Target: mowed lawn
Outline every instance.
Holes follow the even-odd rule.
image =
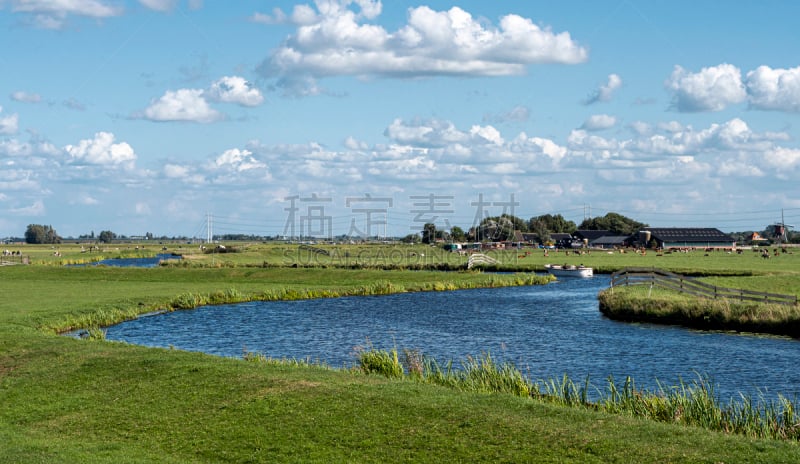
[[[144,312],[162,307],[183,293],[206,294],[234,289],[243,295],[285,289],[340,289],[366,287],[385,281],[410,290],[441,281],[455,282],[486,279],[486,274],[409,271],[236,267],[129,269],[44,266],[8,266],[0,271],[0,462],[554,462],[800,462],[800,449],[796,443],[756,439],[542,403],[529,399],[497,394],[466,394],[409,380],[391,380],[354,371],[328,369],[323,367],[254,363],[174,350],[155,349],[102,341],[79,340],[56,335],[52,329],[90,314],[118,310]],[[784,277],[792,270],[779,270]]]

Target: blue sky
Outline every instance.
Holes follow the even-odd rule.
[[[400,2],[321,0],[309,3],[193,0],[0,0],[0,167],[0,237],[22,235],[28,224],[51,224],[63,237],[108,230],[127,235],[205,235],[210,214],[214,232],[277,235],[286,233],[403,235],[420,230],[425,222],[468,229],[478,217],[508,212],[524,218],[557,213],[578,223],[585,217],[617,212],[654,226],[717,227],[725,231],[759,230],[785,216],[788,224],[800,223],[800,35],[795,27],[800,3],[779,0],[746,7],[717,2],[656,1],[560,2],[518,1]]]

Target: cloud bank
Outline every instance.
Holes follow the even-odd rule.
[[[672,100],[674,108],[681,112],[721,111],[732,105],[747,101],[752,109],[792,112],[800,112],[800,67],[789,69],[774,69],[763,65],[747,73],[743,80],[741,69],[729,64],[723,64],[705,68],[694,74],[679,66],[675,67],[673,73],[665,83],[666,88],[672,92]]]
[[[316,93],[306,90],[315,86],[317,79],[334,76],[386,77],[401,78],[428,76],[503,76],[523,74],[529,65],[543,63],[577,64],[588,60],[588,51],[573,40],[568,32],[555,33],[548,28],[542,28],[529,19],[516,15],[506,15],[500,19],[498,26],[489,25],[457,6],[442,12],[423,6],[408,9],[406,25],[392,32],[370,21],[379,16],[382,9],[380,1],[327,1],[317,0],[314,8],[306,5],[296,7],[290,15],[275,8],[271,14],[256,13],[250,20],[267,24],[290,22],[298,29],[266,58],[258,69],[263,76],[276,79],[285,92],[296,95],[308,95]]]

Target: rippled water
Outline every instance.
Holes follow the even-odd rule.
[[[778,392],[792,399],[800,396],[800,344],[792,339],[694,331],[673,327],[613,322],[600,314],[596,294],[609,284],[607,275],[586,279],[567,279],[544,286],[519,287],[282,302],[259,302],[209,307],[145,317],[109,328],[106,338],[144,345],[178,348],[240,358],[244,349],[278,358],[285,357],[323,361],[335,367],[354,364],[354,347],[372,343],[376,348],[389,349],[393,347],[416,349],[441,361],[453,360],[457,363],[469,356],[489,352],[496,358],[512,361],[535,380],[557,378],[567,374],[578,384],[588,376],[595,387],[605,388],[605,379],[612,374],[619,384],[630,374],[640,387],[655,389],[658,380],[667,385],[676,385],[680,378],[691,382],[699,373],[710,376],[723,399],[741,392],[758,397],[761,392],[772,399]]]
[[[89,265],[102,265],[118,267],[145,267],[143,268],[157,267],[162,260],[173,259],[181,259],[180,256],[169,254],[158,254],[154,257],[140,258],[115,258],[107,259],[92,263]],[[75,266],[86,266],[84,265],[72,265]]]

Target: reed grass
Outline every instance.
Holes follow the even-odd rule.
[[[681,379],[678,386],[667,387],[660,383],[654,392],[637,388],[633,379],[629,377],[619,386],[612,377],[608,377],[605,391],[595,388],[587,376],[582,384],[577,384],[565,374],[562,378],[532,381],[509,361],[497,363],[488,352],[476,357],[470,356],[456,368],[451,360],[443,364],[423,356],[417,351],[406,351],[405,366],[399,361],[397,348],[389,351],[371,348],[358,351],[359,368],[366,374],[381,374],[390,378],[402,378],[451,388],[462,392],[507,394],[531,398],[536,401],[563,406],[597,410],[609,413],[695,427],[748,437],[800,441],[800,416],[796,412],[796,403],[780,395],[777,399],[766,399],[762,396],[755,401],[751,396],[740,394],[740,401],[721,402],[714,390],[714,383],[702,375],[688,383]]]
[[[379,280],[369,284],[336,288],[270,288],[259,291],[241,291],[234,287],[207,293],[197,292],[184,292],[162,304],[121,307],[100,308],[92,312],[68,316],[60,320],[43,324],[41,328],[49,332],[64,333],[87,327],[104,327],[137,318],[140,314],[162,311],[187,310],[209,305],[233,304],[254,301],[291,301],[324,298],[336,298],[356,296],[375,296],[409,292],[450,291],[464,289],[488,288],[545,284],[553,279],[549,276],[528,274],[500,275],[485,274],[483,278],[470,280],[440,280],[402,284],[384,280]]]
[[[397,348],[388,351],[371,349],[366,349],[358,352],[358,360],[361,370],[366,374],[379,374],[389,378],[402,378],[404,374],[404,369],[399,360]]]
[[[41,326],[41,329],[47,332],[60,334],[86,328],[88,330],[105,327],[127,320],[135,319],[143,312],[141,308],[137,307],[123,308],[119,307],[112,307],[108,308],[100,308],[93,312],[89,313],[72,314],[61,320]]]
[[[106,339],[106,330],[102,328],[98,327],[90,327],[86,329],[86,334],[84,338],[88,340],[95,341],[101,341]]]
[[[315,360],[313,361],[309,358],[305,359],[289,358],[285,357],[277,358],[269,356],[262,353],[248,351],[245,346],[243,352],[242,359],[248,362],[265,365],[266,366],[276,366],[298,368],[312,368],[332,369],[328,364],[320,360]]]

